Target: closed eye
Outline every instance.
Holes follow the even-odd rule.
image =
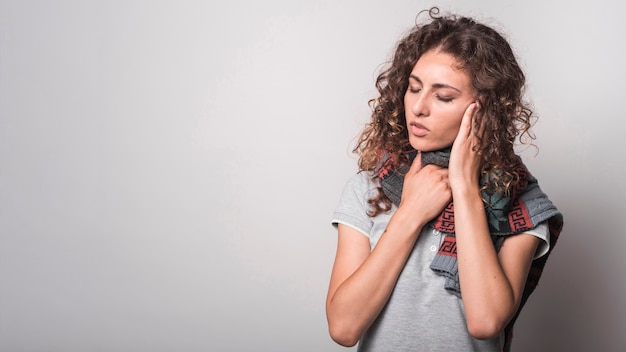
[[[437,95],[437,99],[443,102],[448,103],[453,101],[455,99],[451,97],[444,97]]]
[[[409,92],[414,93],[419,93],[422,89],[419,87],[411,87],[409,86],[408,88]]]

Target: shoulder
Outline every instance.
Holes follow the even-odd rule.
[[[368,198],[369,199],[376,195],[378,185],[373,172],[361,171],[351,176],[344,184],[341,194],[340,201],[355,201],[359,200],[366,203]]]

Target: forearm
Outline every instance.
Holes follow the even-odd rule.
[[[458,267],[461,290],[468,327],[471,334],[481,338],[488,338],[502,330],[516,309],[516,299],[513,288],[502,267],[490,236],[482,199],[477,187],[453,192],[455,211],[455,221]]]
[[[332,337],[339,343],[348,346],[354,345],[363,333],[376,318],[386,303],[413,247],[423,224],[416,225],[413,219],[409,219],[399,209],[392,218],[374,249],[356,270],[340,284],[329,297],[327,303],[327,316]]]

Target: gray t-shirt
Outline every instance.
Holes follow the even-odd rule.
[[[443,352],[482,351],[501,351],[504,340],[502,335],[491,340],[479,340],[472,338],[467,329],[462,300],[444,289],[445,277],[436,274],[430,269],[430,265],[445,235],[427,225],[422,231],[399,277],[388,302],[372,325],[365,333],[359,342],[358,351],[392,352],[413,351]],[[366,213],[369,208],[367,201],[376,193],[376,187],[369,173],[362,172],[351,178],[345,186],[338,206],[335,211],[332,222],[334,226],[341,224],[354,228],[369,238],[371,249],[375,246],[396,209],[394,205],[389,213],[369,217]],[[543,244],[538,248],[535,258],[547,253],[549,243],[549,233],[546,225],[542,224],[529,232],[543,240]]]

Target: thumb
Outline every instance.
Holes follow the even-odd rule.
[[[412,163],[410,168],[408,172],[409,173],[415,174],[416,173],[422,168],[421,156],[421,152],[418,152]]]

